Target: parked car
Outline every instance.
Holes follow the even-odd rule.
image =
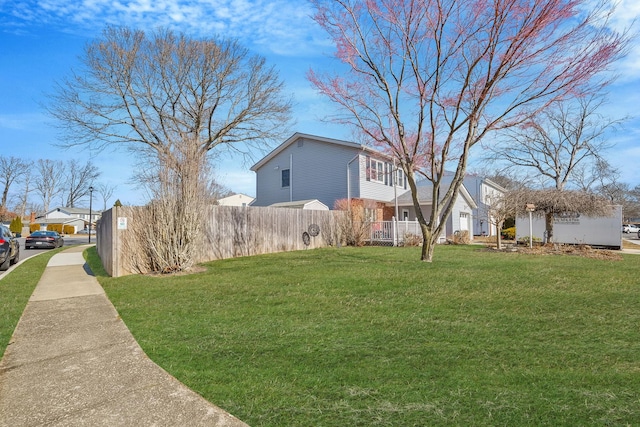
[[[89,234],[89,230],[87,229],[82,229],[76,232],[78,233],[75,234]],[[96,234],[96,230],[92,228],[90,232],[90,234],[94,235]]]
[[[58,232],[52,231],[36,231],[26,238],[25,245],[25,249],[38,248],[53,248],[62,247],[64,243],[62,236]]]
[[[5,271],[12,265],[19,261],[19,252],[20,248],[19,241],[13,235],[11,231],[7,227],[0,225],[0,271]]]
[[[624,224],[622,228],[623,233],[636,233],[640,232],[640,227],[634,224]]]

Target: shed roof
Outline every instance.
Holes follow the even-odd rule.
[[[292,201],[287,202],[283,202],[275,203],[268,206],[270,207],[289,208],[298,209],[309,209],[310,206],[316,206],[322,210],[329,210],[328,206],[316,199],[310,199],[306,200]]]

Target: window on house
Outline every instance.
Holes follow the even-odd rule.
[[[289,187],[290,185],[290,169],[284,169],[281,171],[281,175],[282,187]]]
[[[370,164],[370,177],[372,181],[384,183],[384,163],[373,159],[371,159]]]
[[[402,169],[397,169],[395,175],[394,173],[395,179],[395,180],[394,184],[397,186],[404,187],[405,180],[404,179],[404,174]]]

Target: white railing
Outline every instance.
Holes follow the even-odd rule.
[[[417,220],[409,221],[410,220],[400,221],[396,221],[394,218],[390,221],[377,221],[371,223],[371,229],[369,241],[370,244],[400,246],[404,245],[406,239],[410,238],[422,240],[422,231]],[[438,244],[446,242],[446,237],[443,233],[438,240]]]
[[[371,223],[369,243],[371,244],[399,246],[404,244],[405,237],[414,236],[421,238],[422,234],[418,221],[397,221],[393,219],[390,221],[377,221]]]

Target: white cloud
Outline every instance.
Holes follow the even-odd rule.
[[[10,2],[0,0],[5,17],[0,17],[0,22],[5,28],[18,27],[20,23],[38,24],[65,31],[72,31],[68,24],[73,23],[81,32],[93,34],[107,24],[149,29],[161,26],[180,30],[197,37],[218,36],[238,38],[246,45],[251,45],[265,51],[282,54],[317,52],[317,45],[324,42],[320,29],[310,18],[312,10],[306,2],[293,2],[286,0],[84,0],[77,1],[61,0],[26,0]]]

